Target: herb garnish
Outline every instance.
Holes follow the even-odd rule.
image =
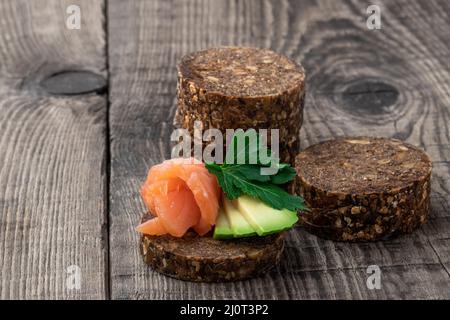
[[[261,174],[261,168],[269,167],[260,162],[260,156],[265,152],[269,157],[273,157],[271,151],[266,147],[261,146],[258,139],[257,147],[250,146],[242,130],[237,130],[233,137],[230,148],[234,148],[235,157],[230,157],[227,151],[225,163],[221,165],[214,163],[206,163],[206,167],[210,173],[214,174],[227,197],[232,200],[244,194],[257,198],[274,208],[279,210],[283,209],[308,211],[303,198],[298,196],[292,195],[287,192],[279,186],[292,180],[296,174],[295,170],[287,163],[277,163],[277,173],[272,175],[265,175]],[[245,139],[245,146],[244,150],[236,150],[237,145],[237,139]],[[244,164],[237,164],[236,157],[244,152],[245,158]],[[255,155],[257,160],[255,164],[249,164],[249,159]],[[269,165],[270,161],[265,163]]]

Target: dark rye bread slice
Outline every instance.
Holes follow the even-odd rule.
[[[410,233],[426,221],[429,209],[430,195],[431,160],[423,151],[409,144],[393,139],[361,137],[343,138],[323,142],[308,148],[299,154],[296,158],[297,177],[294,183],[295,192],[304,197],[312,211],[302,215],[301,222],[310,232],[324,238],[342,241],[362,241],[375,240],[396,234]]]
[[[203,122],[203,129],[215,128],[221,130],[225,136],[225,129],[280,129],[280,156],[283,161],[293,163],[295,156],[299,150],[299,133],[303,118],[305,73],[302,66],[281,55],[269,50],[243,47],[223,47],[209,49],[184,56],[178,66],[178,107],[174,122],[176,126],[187,129],[193,134],[194,121],[199,120]]]
[[[177,238],[169,235],[159,236],[152,236],[142,235],[141,240],[141,251],[145,262],[155,270],[168,276],[182,280],[200,282],[215,282],[236,281],[259,276],[267,272],[279,262],[284,246],[284,234],[280,233],[264,237],[256,237],[227,240],[215,240],[210,236],[199,237],[195,232],[190,231],[183,238]],[[147,215],[143,220],[150,219]]]

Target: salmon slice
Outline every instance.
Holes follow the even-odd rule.
[[[144,196],[148,201],[148,207],[158,216],[138,226],[137,231],[152,235],[160,235],[168,233],[177,236],[182,236],[188,229],[196,224],[200,216],[200,211],[191,192],[187,187],[185,181],[175,178],[156,182],[151,185],[145,185],[142,191]],[[171,220],[171,224],[166,222]]]
[[[177,237],[183,236],[189,228],[193,228],[198,234],[203,235],[209,232],[217,219],[220,195],[220,190],[215,176],[209,173],[203,163],[191,158],[180,158],[163,161],[164,162],[151,168],[146,181],[140,191],[146,205],[155,218],[138,226],[137,231],[152,235],[159,235],[167,233]]]
[[[164,196],[173,191],[179,191],[181,188],[186,189],[187,187],[184,181],[177,178],[171,179],[166,179],[155,182],[151,184],[144,184],[141,190],[141,194],[148,207],[151,212],[156,214],[154,202],[155,197],[160,196]]]
[[[155,210],[158,214],[158,218],[161,219],[161,222],[167,232],[174,236],[179,237],[183,236],[189,228],[197,224],[200,218],[200,210],[192,194],[189,190],[185,189],[177,192],[170,192],[167,196],[155,198]]]
[[[138,232],[151,235],[162,235],[167,234],[167,231],[161,222],[161,218],[155,217],[139,225],[136,229]]]

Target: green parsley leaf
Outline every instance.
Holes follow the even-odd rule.
[[[225,166],[222,170],[228,171],[232,170],[236,171],[236,170],[247,179],[249,180],[253,180],[262,182],[266,182],[271,180],[271,176],[267,175],[261,175],[260,170],[261,172],[261,167],[256,165],[249,165],[246,164],[242,165]]]
[[[226,165],[220,166],[216,164],[208,164],[207,162],[206,167],[210,173],[214,174],[218,178],[218,182],[229,199],[235,199],[243,194],[247,194],[259,199],[275,209],[286,209],[294,211],[298,209],[304,211],[308,210],[302,198],[288,193],[278,186],[270,182],[270,176],[258,175],[254,172],[259,172],[261,166],[243,165]],[[252,177],[257,177],[257,179],[252,179]]]
[[[208,171],[216,176],[220,186],[221,186],[222,190],[226,193],[228,198],[230,199],[234,199],[242,195],[243,193],[239,188],[234,185],[232,178],[233,177],[228,174],[224,174],[223,170],[223,166],[218,165],[214,163],[206,163],[205,165]]]
[[[225,163],[221,165],[214,163],[206,163],[205,165],[208,171],[216,176],[219,184],[226,195],[230,199],[235,199],[244,194],[257,198],[276,209],[300,210],[305,211],[309,210],[306,205],[303,198],[295,195],[291,195],[279,186],[290,181],[296,176],[296,170],[286,163],[278,163],[270,149],[260,144],[260,137],[253,128],[245,132],[241,129],[237,129],[234,134],[227,152]],[[276,164],[278,169],[276,174],[270,175],[265,175],[261,174],[261,169],[266,168],[272,164]],[[262,163],[261,155],[267,156],[263,158],[269,162]]]
[[[290,181],[296,176],[296,172],[294,168],[293,168],[288,164],[284,163],[280,163],[278,167],[278,171],[276,175],[270,176],[270,179],[272,183],[277,184],[284,184]]]
[[[298,210],[305,210],[307,209],[302,198],[288,193],[281,188],[273,184],[256,181],[251,181],[243,179],[236,179],[233,181],[235,185],[239,187],[244,193],[259,199],[264,202],[268,205],[274,208],[279,210],[283,209],[287,209],[293,211]]]

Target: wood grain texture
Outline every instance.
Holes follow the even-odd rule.
[[[111,298],[116,299],[235,299],[239,298],[300,299],[322,298],[359,299],[450,298],[450,145],[450,35],[449,2],[444,0],[414,1],[380,1],[382,12],[382,30],[369,31],[365,25],[367,1],[334,0],[298,1],[209,1],[134,1],[130,3],[118,0],[111,0],[108,5],[109,28],[111,161],[110,206],[110,226]],[[337,243],[320,239],[306,233],[300,227],[290,232],[283,261],[277,269],[262,278],[226,284],[194,284],[167,278],[146,267],[138,251],[138,237],[134,229],[145,209],[138,192],[149,167],[169,156],[169,140],[175,107],[176,81],[175,65],[183,54],[216,45],[249,45],[271,48],[302,62],[307,72],[307,94],[304,124],[301,135],[303,147],[331,137],[346,135],[370,135],[400,138],[425,149],[433,157],[432,210],[429,223],[412,235],[383,242],[357,244]],[[368,265],[377,264],[382,269],[381,290],[369,290],[366,285]]]
[[[56,72],[67,70],[86,70],[105,75],[105,34],[103,28],[103,5],[101,1],[77,1],[82,10],[82,21],[81,30],[67,30],[65,23],[67,6],[73,2],[60,0],[44,1],[9,0],[0,2],[0,221],[0,299],[51,299],[82,298],[99,299],[107,296],[107,248],[105,204],[106,180],[105,151],[106,97],[93,94],[70,97],[49,95],[38,85],[42,80]],[[79,265],[81,273],[81,289],[70,289],[65,285],[68,278],[67,268],[72,265]]]

